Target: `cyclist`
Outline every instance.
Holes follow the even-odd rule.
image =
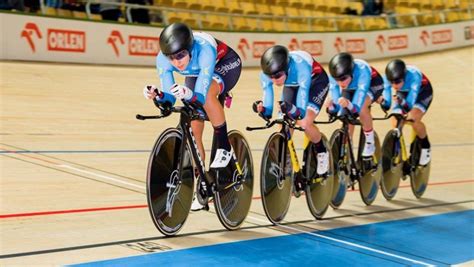
[[[204,32],[195,33],[184,23],[174,23],[165,27],[161,33],[159,42],[161,51],[157,56],[156,63],[161,85],[162,91],[156,90],[156,86],[146,86],[143,93],[147,99],[152,99],[158,105],[174,105],[176,99],[180,99],[195,107],[200,113],[204,109],[214,129],[214,136],[217,141],[217,148],[214,159],[210,166],[212,168],[225,168],[232,159],[233,151],[228,139],[226,121],[223,106],[219,98],[223,99],[236,84],[241,74],[241,60],[237,53],[221,41]],[[204,119],[191,121],[191,127],[196,139],[199,151],[204,160],[205,153],[202,141],[202,137],[204,126]],[[176,84],[173,75],[173,71],[185,76],[185,85]],[[196,210],[202,207],[195,198],[192,209]]]
[[[297,124],[304,128],[305,134],[314,145],[318,160],[317,172],[320,176],[324,175],[328,172],[329,164],[329,154],[322,142],[322,137],[320,132],[313,122],[318,115],[328,92],[328,77],[322,66],[308,53],[304,51],[295,51],[289,52],[287,48],[283,46],[277,45],[266,50],[261,58],[260,64],[262,71],[260,75],[261,83],[263,90],[263,101],[255,101],[254,108],[263,118],[268,119],[272,117],[274,97],[273,85],[283,86],[282,99],[280,102],[280,110],[290,118],[297,121]],[[304,188],[296,188],[298,192]]]
[[[342,52],[334,56],[329,62],[330,80],[330,97],[328,97],[328,112],[335,115],[339,112],[343,112],[342,108],[348,110],[355,119],[359,115],[365,137],[365,142],[362,156],[371,159],[375,152],[375,145],[373,125],[370,109],[371,104],[382,95],[384,87],[383,79],[376,69],[370,66],[366,61],[359,59],[354,59],[350,53]],[[350,133],[353,134],[354,125],[350,125]]]
[[[383,95],[378,101],[386,109],[392,108],[393,112],[398,113],[407,114],[409,119],[413,120],[412,126],[416,134],[420,141],[421,149],[419,164],[423,166],[428,164],[431,159],[431,152],[425,124],[421,121],[427,111],[433,99],[433,89],[429,80],[417,67],[410,65],[406,65],[405,62],[399,59],[395,59],[388,63],[385,70],[385,89]],[[392,103],[391,88],[394,88],[393,103]]]

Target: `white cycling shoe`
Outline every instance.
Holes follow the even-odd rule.
[[[425,166],[430,162],[431,158],[431,149],[429,148],[424,148],[422,149],[421,150],[420,158],[419,163],[419,165],[424,166]]]
[[[212,168],[223,168],[227,166],[232,158],[234,153],[232,147],[230,152],[224,149],[217,149],[214,159],[211,165],[209,166]]]
[[[329,169],[329,153],[327,152],[323,152],[325,153],[318,153],[317,156],[317,163],[318,161],[317,169],[317,173],[318,175],[322,175],[327,173]]]

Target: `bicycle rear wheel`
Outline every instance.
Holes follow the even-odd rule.
[[[285,161],[289,156],[289,152],[286,147],[287,143],[283,134],[275,132],[269,138],[265,146],[261,163],[261,169],[260,184],[263,207],[267,218],[274,224],[278,223],[283,220],[287,213],[289,208],[293,183],[292,177],[293,173],[291,163]]]
[[[421,166],[418,164],[420,158],[421,148],[418,137],[412,142],[414,142],[412,146],[411,152],[410,163],[412,166],[416,166],[410,175],[410,183],[412,191],[416,198],[421,198],[424,193],[425,193],[429,180],[431,165],[431,161],[425,166]]]
[[[380,188],[383,195],[385,199],[389,200],[393,199],[397,192],[399,187],[401,177],[403,176],[403,164],[401,148],[400,144],[401,140],[398,136],[398,131],[392,128],[386,135],[382,147],[382,178],[380,184]]]
[[[332,197],[330,203],[331,207],[335,209],[339,208],[343,201],[345,197],[347,190],[347,185],[349,180],[348,163],[348,158],[347,149],[345,149],[346,153],[341,154],[342,145],[345,145],[343,140],[344,136],[344,131],[337,129],[332,135],[329,142],[331,150],[334,176],[333,183]]]
[[[236,184],[226,189],[215,191],[215,202],[217,215],[221,223],[229,230],[233,230],[238,229],[245,219],[249,211],[252,200],[254,176],[253,173],[253,161],[249,144],[242,134],[239,131],[233,130],[229,132],[229,141],[232,146],[238,162],[243,174],[241,178],[238,177],[238,170],[234,169],[231,182],[229,179],[231,177],[218,177],[217,181],[217,185],[224,183],[228,184],[236,182]]]
[[[180,154],[180,150],[183,140],[182,132],[174,128],[169,128],[163,132],[157,140],[150,156],[147,173],[147,198],[149,211],[155,225],[161,233],[168,236],[175,235],[183,226],[188,216],[192,201],[194,183],[193,169],[190,150],[186,144],[184,151]],[[182,161],[181,170],[179,165]]]
[[[334,168],[332,160],[332,156],[330,152],[330,148],[326,137],[322,135],[323,143],[329,153],[329,165],[328,176],[324,178],[318,177],[317,170],[317,161],[316,152],[314,148],[314,144],[310,143],[305,151],[306,155],[305,169],[305,177],[308,179],[309,183],[306,189],[306,200],[311,214],[317,219],[321,219],[327,210],[332,199],[334,178]]]
[[[362,199],[365,204],[369,206],[373,203],[376,198],[379,189],[379,185],[381,180],[382,174],[381,159],[382,153],[379,139],[377,134],[374,130],[375,150],[373,163],[376,165],[373,169],[365,170],[364,161],[363,163],[362,155],[363,145],[359,147],[358,159],[358,163],[363,172],[363,176],[359,180],[359,191]],[[358,144],[365,144],[365,137],[362,133],[360,143]]]

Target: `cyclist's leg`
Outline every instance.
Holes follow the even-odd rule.
[[[298,124],[305,129],[305,133],[308,138],[314,145],[315,150],[317,154],[318,164],[317,171],[319,175],[325,174],[329,168],[329,154],[327,150],[322,141],[322,136],[320,131],[317,126],[313,123],[320,111],[322,105],[328,93],[328,78],[326,73],[321,73],[318,77],[313,77],[309,94],[306,116],[303,120],[298,121]]]
[[[365,137],[365,140],[364,149],[362,153],[362,156],[366,157],[370,157],[374,154],[375,150],[375,141],[373,125],[372,116],[370,110],[370,106],[372,102],[372,100],[368,95],[361,109],[360,118],[360,119]]]
[[[424,115],[428,109],[432,101],[433,95],[431,84],[428,84],[422,87],[417,99],[412,110],[408,114],[408,119],[412,119],[414,121],[412,124],[413,130],[415,131],[416,135],[420,142],[421,147],[421,151],[419,163],[421,165],[425,165],[429,163],[431,159],[430,146],[430,141],[429,143],[426,127],[422,120]]]
[[[240,77],[241,69],[241,59],[233,50],[229,50],[225,56],[217,63],[214,71],[213,80],[209,89],[204,107],[214,128],[214,135],[217,141],[217,149],[215,158],[211,165],[214,168],[221,168],[227,166],[232,157],[232,149],[228,139],[227,130],[227,126],[223,106],[219,99],[219,96],[226,94],[234,87]]]

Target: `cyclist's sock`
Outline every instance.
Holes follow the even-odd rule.
[[[374,137],[374,133],[373,128],[368,131],[364,130],[365,139],[365,143],[364,148],[362,155],[368,157],[372,156],[374,154],[375,150],[375,145],[374,147],[375,142]]]
[[[421,148],[424,149],[429,149],[430,147],[430,143],[428,139],[428,137],[426,134],[425,138],[420,138],[418,137],[420,141]]]
[[[365,139],[367,143],[374,143],[374,133],[373,128],[369,130],[368,131],[364,130]]]
[[[323,153],[327,152],[327,150],[323,143],[322,138],[318,143],[314,143],[315,149],[317,153]]]
[[[218,126],[214,127],[214,134],[217,139],[217,142],[218,148],[221,148],[226,150],[229,151],[231,150],[231,145],[230,145],[227,133],[227,126],[225,121],[224,123]]]

